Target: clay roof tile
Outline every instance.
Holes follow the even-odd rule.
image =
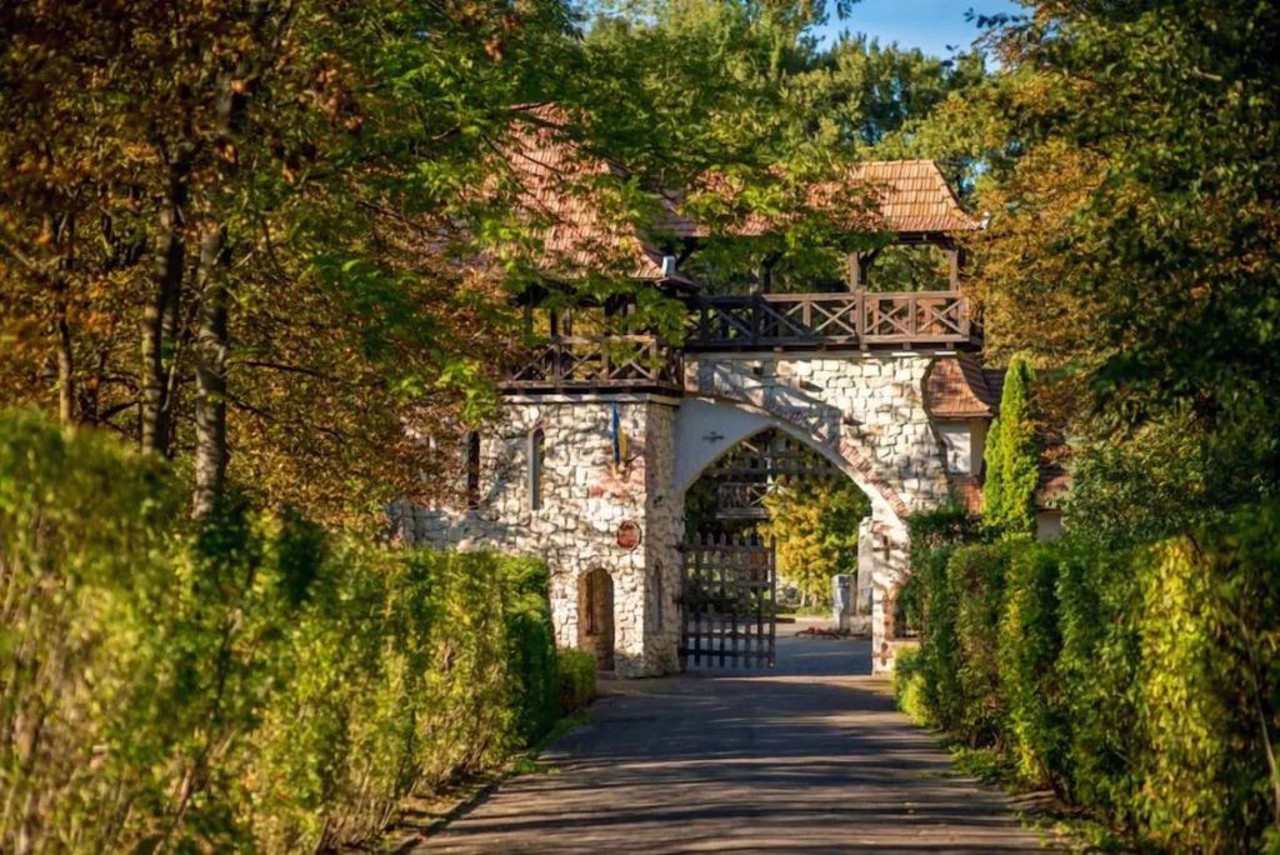
[[[925,382],[925,408],[932,416],[940,418],[989,418],[994,412],[994,402],[983,371],[977,361],[970,354],[960,354],[954,357],[940,358],[934,362]]]

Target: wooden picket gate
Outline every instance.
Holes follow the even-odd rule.
[[[704,536],[688,539],[683,545],[680,660],[682,668],[703,667],[762,669],[774,667],[776,640],[776,562],[774,545],[757,536]]]

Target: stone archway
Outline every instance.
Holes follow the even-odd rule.
[[[821,418],[794,419],[771,399],[762,403],[722,397],[705,396],[684,400],[677,417],[672,487],[682,506],[687,488],[716,461],[743,440],[770,428],[786,434],[827,460],[861,489],[871,502],[872,510],[864,529],[873,547],[859,552],[859,576],[870,581],[872,591],[871,622],[874,672],[891,671],[896,631],[894,607],[897,593],[909,573],[909,534],[904,520],[911,510],[900,489],[901,473],[892,478],[871,460],[871,456],[838,418],[830,418],[815,407]],[[923,487],[925,478],[916,480]]]
[[[614,586],[612,577],[605,568],[597,567],[580,576],[578,588],[578,647],[595,654],[599,671],[613,672],[615,665]]]
[[[837,426],[830,437],[784,419],[767,409],[739,401],[705,397],[685,400],[677,417],[675,442],[676,454],[673,479],[673,492],[680,496],[717,460],[743,440],[772,428],[790,436],[826,459],[857,484],[872,502],[873,514],[880,526],[889,528],[897,538],[905,539],[907,506],[895,488],[870,465],[866,456],[856,443],[842,436]]]

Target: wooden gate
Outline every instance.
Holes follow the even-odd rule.
[[[700,536],[683,543],[680,656],[682,667],[771,668],[775,663],[776,617],[775,547],[758,536]]]

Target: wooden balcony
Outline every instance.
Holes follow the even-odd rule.
[[[566,336],[535,347],[522,355],[519,365],[509,370],[503,384],[503,390],[510,393],[535,392],[583,392],[612,390],[680,392],[684,389],[683,366],[680,349],[665,345],[654,335],[621,335],[592,338]]]
[[[910,348],[925,347],[976,348],[981,344],[980,324],[972,317],[967,298],[957,291],[919,292],[853,292],[841,293],[783,294],[707,297],[696,300],[685,346],[689,350],[714,350],[838,348]]]

